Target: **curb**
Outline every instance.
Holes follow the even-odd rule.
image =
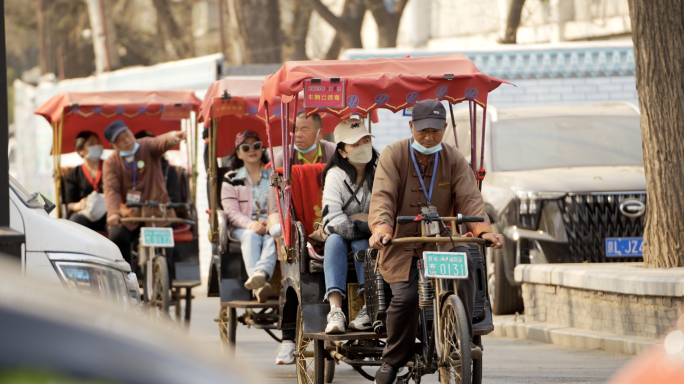
[[[542,322],[524,322],[524,316],[517,316],[518,321],[516,323],[516,316],[493,316],[494,330],[490,335],[496,337],[504,337],[533,340],[576,349],[597,349],[629,355],[635,355],[655,344],[657,340],[643,337],[619,335],[564,326],[552,325]]]

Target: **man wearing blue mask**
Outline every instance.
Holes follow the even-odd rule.
[[[493,233],[485,210],[485,206],[473,172],[464,156],[453,146],[442,142],[446,126],[446,110],[439,100],[423,100],[415,104],[410,124],[412,138],[398,141],[385,148],[381,154],[376,172],[371,200],[368,224],[373,233],[369,241],[371,247],[380,250],[377,263],[383,277],[390,285],[393,295],[387,314],[386,326],[388,335],[383,355],[383,365],[375,375],[375,384],[393,384],[399,369],[413,358],[419,314],[417,261],[422,257],[424,251],[437,251],[435,243],[419,243],[385,246],[390,238],[421,236],[421,222],[398,226],[395,219],[399,216],[417,216],[424,212],[437,212],[440,217],[452,216],[456,213],[471,216],[484,216],[486,223],[467,223],[468,230],[475,236],[491,241],[494,248],[502,248],[503,236]],[[468,253],[468,280],[456,280],[458,295],[464,305],[467,317],[471,319],[474,305],[474,264],[464,243],[456,243],[454,249],[447,248],[443,251]],[[448,237],[445,227],[430,225],[425,229],[430,233]],[[474,343],[471,347],[474,359],[483,352]],[[473,335],[472,324],[468,323],[471,339]]]
[[[175,131],[153,138],[146,138],[136,139],[123,120],[116,120],[105,129],[104,136],[112,145],[115,151],[103,164],[103,184],[105,196],[105,204],[107,208],[107,222],[109,239],[118,246],[125,260],[131,264],[130,244],[139,234],[140,223],[121,223],[121,218],[128,217],[141,217],[142,209],[126,207],[126,203],[135,202],[157,201],[163,204],[170,201],[160,160],[165,152],[178,145],[185,139],[187,133],[180,131]],[[161,217],[163,212],[158,208],[145,208],[145,214],[147,218],[152,216]],[[175,212],[171,209],[167,211],[168,217],[175,217]]]
[[[327,163],[336,151],[336,144],[322,140],[322,121],[321,116],[315,113],[308,117],[302,112],[297,115],[294,138],[295,150],[291,161],[292,165]],[[294,329],[282,331],[282,338],[283,342],[279,348],[276,359],[276,365],[294,364],[294,341],[296,334]],[[269,188],[269,194],[267,227],[270,234],[276,237],[277,230],[270,231],[271,227],[280,228],[275,188]],[[276,169],[284,166],[284,156],[282,152],[275,156],[274,165]],[[276,239],[277,244],[276,249],[280,250],[280,242]],[[278,259],[282,261],[282,256],[278,252]]]

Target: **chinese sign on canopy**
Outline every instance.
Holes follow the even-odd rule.
[[[304,91],[304,104],[305,108],[344,108],[345,104],[345,90],[346,80],[337,78],[339,79],[309,79],[305,80]]]

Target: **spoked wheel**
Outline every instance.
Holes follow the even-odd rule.
[[[472,368],[472,384],[481,384],[483,376],[482,375],[483,362],[482,358],[478,359],[473,359]],[[473,343],[481,348],[482,346],[481,336],[477,335],[473,337]]]
[[[168,269],[165,256],[159,255],[154,260],[152,271],[152,296],[150,302],[151,307],[156,313],[159,318],[168,318],[170,289]]]
[[[297,313],[296,331],[297,335],[295,343],[295,358],[297,369],[298,384],[323,384],[324,378],[324,346],[322,340],[313,340],[303,337],[304,331],[302,313],[300,308]]]
[[[237,324],[238,320],[237,319],[237,312],[236,308],[229,308],[229,313],[228,336],[228,340],[233,350],[235,349],[236,342]]]
[[[463,305],[457,295],[452,295],[447,298],[441,312],[440,323],[442,356],[439,362],[439,370],[440,382],[443,384],[471,384],[471,361],[470,339],[467,319]]]

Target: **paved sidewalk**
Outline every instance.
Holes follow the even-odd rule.
[[[501,337],[506,337],[539,341],[561,346],[579,349],[597,349],[629,355],[635,355],[654,344],[656,340],[642,337],[619,335],[564,326],[551,325],[544,322],[526,321],[524,315],[517,316],[511,315],[507,316],[494,316],[495,331],[490,336]]]

